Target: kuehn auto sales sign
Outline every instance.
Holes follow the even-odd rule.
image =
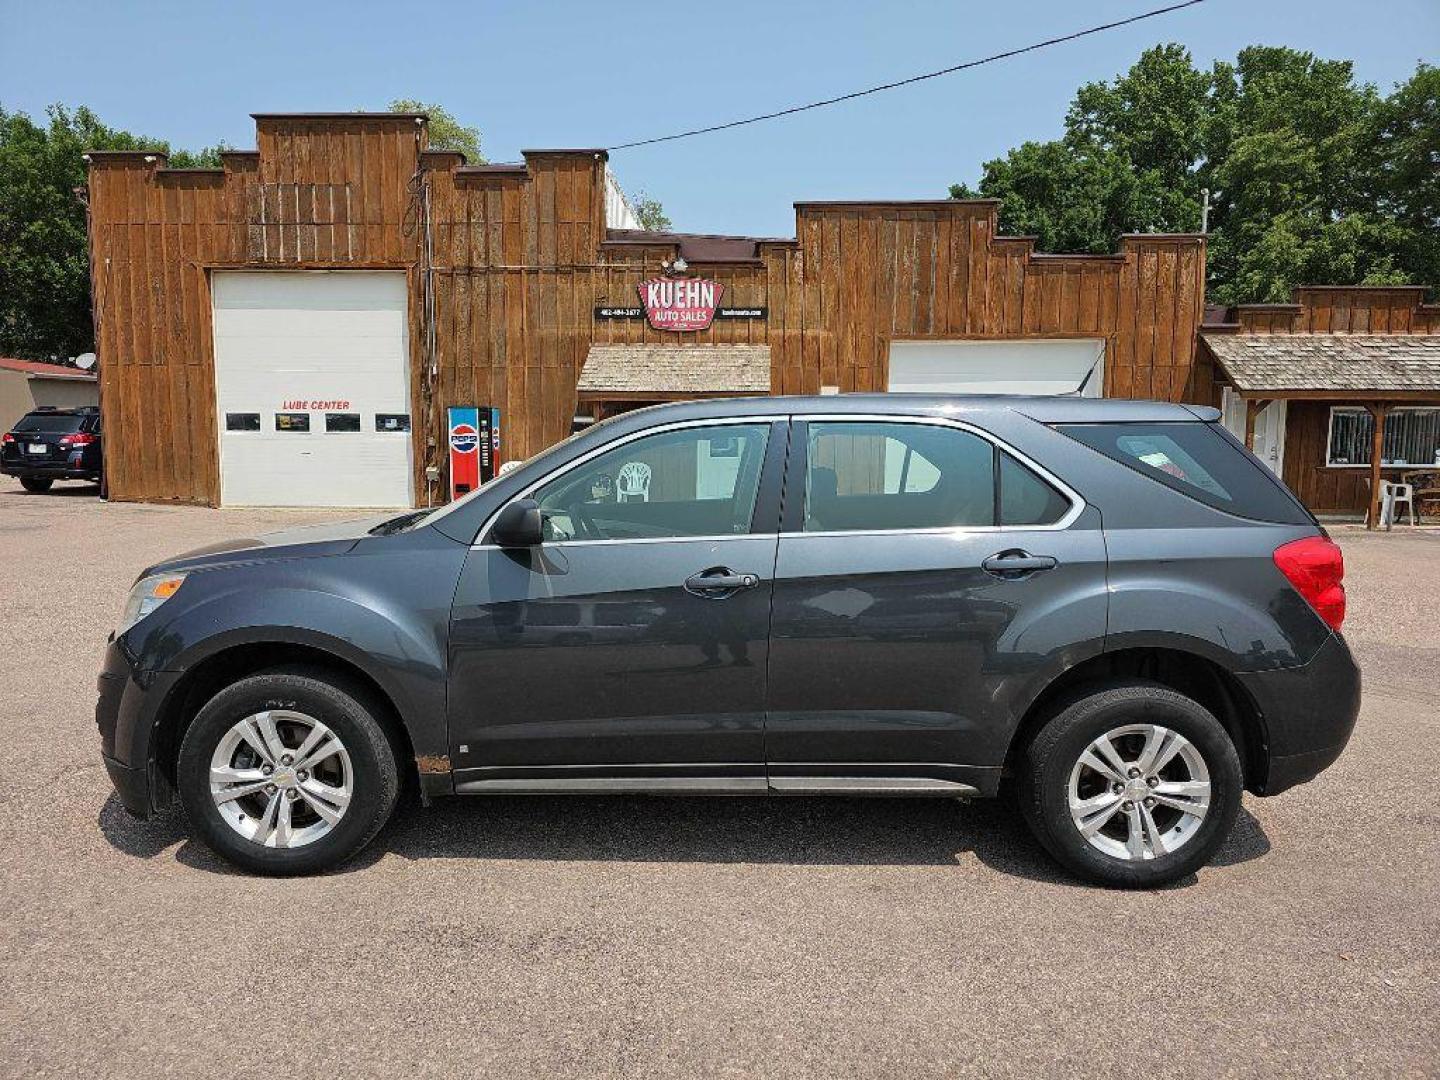
[[[712,280],[695,278],[662,278],[644,281],[637,287],[649,323],[655,330],[678,331],[703,331],[710,327],[726,286]]]

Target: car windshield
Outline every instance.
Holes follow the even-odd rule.
[[[38,412],[28,414],[20,419],[13,430],[18,433],[72,433],[80,431],[85,417],[71,413],[54,413]]]

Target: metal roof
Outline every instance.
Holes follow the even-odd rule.
[[[637,344],[629,345],[591,345],[577,387],[579,393],[601,398],[607,393],[634,395],[653,393],[657,396],[768,393],[772,376],[769,345],[677,345]]]
[[[0,370],[7,370],[21,372],[34,377],[53,378],[92,382],[97,381],[97,373],[70,366],[8,358],[0,358]]]
[[[1239,392],[1328,392],[1359,394],[1394,392],[1433,392],[1440,398],[1440,335],[1254,334],[1202,332],[1201,338]]]

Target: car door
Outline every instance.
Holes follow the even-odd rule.
[[[992,791],[1017,718],[1015,708],[1042,680],[1102,646],[1105,628],[1105,547],[1098,514],[1061,483],[973,427],[939,420],[839,417],[798,421],[792,439],[773,605],[767,746],[771,787],[783,790],[844,790],[862,776],[942,790],[957,782]]]
[[[763,420],[682,423],[644,431],[600,448],[521,492],[539,502],[546,541],[538,548],[515,550],[492,546],[483,530],[459,581],[452,614],[449,689],[452,765],[460,791],[528,786],[615,790],[764,788],[763,736],[770,604],[788,423]]]

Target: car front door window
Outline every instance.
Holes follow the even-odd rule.
[[[533,494],[540,507],[545,538],[551,542],[645,540],[746,534],[750,531],[769,429],[767,424],[736,424],[685,428],[644,436],[615,447],[545,483]]]

